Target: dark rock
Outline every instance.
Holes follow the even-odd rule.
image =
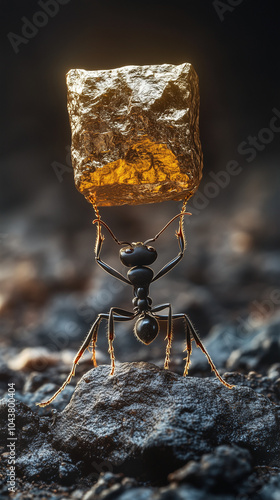
[[[53,449],[51,445],[50,432],[50,427],[48,422],[45,418],[41,418],[23,403],[15,399],[15,413],[16,417],[14,434],[15,442],[16,468],[18,477],[25,477],[28,481],[37,480],[42,480],[50,482],[55,481],[61,484],[72,484],[76,479],[79,473],[78,469],[73,463],[70,457],[67,453]],[[8,412],[7,399],[0,400],[0,427],[1,435],[0,446],[3,446],[4,450],[8,450],[7,444],[13,441],[6,439],[9,437],[8,430]],[[3,456],[7,460],[9,456]]]
[[[43,385],[33,393],[27,392],[17,397],[21,400],[31,408],[41,415],[51,415],[54,410],[53,406],[49,406],[44,408],[40,408],[35,404],[47,399],[60,387],[56,384],[51,383],[47,383]],[[69,401],[74,391],[74,386],[68,385],[63,392],[60,399],[56,400],[54,406],[56,410],[61,411]]]
[[[0,396],[4,395],[7,391],[8,387],[8,383],[14,383],[17,390],[21,390],[23,386],[24,382],[24,377],[22,373],[14,371],[7,366],[5,362],[1,359],[0,362]]]
[[[162,488],[157,491],[152,497],[149,497],[149,500],[205,500],[207,497],[207,500],[216,500],[219,498],[222,500],[234,500],[237,498],[233,495],[229,494],[223,494],[221,498],[214,494],[208,493],[206,494],[204,490],[200,490],[189,485],[183,485],[179,487],[175,484],[167,488]],[[131,500],[128,498],[120,497],[118,500]]]
[[[58,452],[52,448],[50,444],[44,442],[40,444],[36,439],[34,446],[30,446],[28,450],[20,455],[17,460],[17,470],[19,475],[27,477],[30,480],[42,480],[49,483],[56,481],[61,484],[73,484],[76,480],[79,473],[78,469],[72,462],[68,454],[63,452]]]
[[[70,403],[57,418],[53,428],[54,446],[69,453],[75,460],[82,459],[88,462],[103,463],[109,464],[112,472],[121,472],[137,477],[163,479],[169,473],[191,460],[198,460],[203,454],[211,452],[214,447],[224,444],[235,444],[250,450],[254,463],[263,464],[279,459],[280,444],[275,438],[279,430],[279,421],[280,409],[263,396],[257,394],[250,388],[238,386],[231,390],[227,389],[217,379],[206,379],[186,378],[145,363],[124,364],[117,367],[114,377],[109,376],[110,370],[109,366],[101,366],[87,373],[79,383]]]
[[[190,461],[182,468],[170,474],[168,478],[170,481],[190,483],[199,488],[214,492],[237,491],[242,480],[249,475],[252,470],[251,463],[251,456],[249,451],[240,447],[223,445],[216,448],[213,453],[204,455],[199,462]]]
[[[269,369],[267,374],[268,378],[272,380],[273,381],[277,381],[275,380],[280,379],[280,363],[274,363]]]
[[[219,369],[226,366],[227,361],[233,351],[234,351],[240,346],[244,346],[244,336],[240,335],[237,328],[232,324],[224,324],[220,325],[216,325],[210,332],[204,342],[204,344],[212,359],[217,368]],[[192,355],[191,360],[190,373],[200,371],[207,372],[209,369],[209,364],[207,358],[198,349],[194,349]]]
[[[44,384],[48,382],[49,378],[47,373],[43,372],[32,372],[26,377],[23,389],[23,393],[25,394],[29,393],[33,393],[37,390]]]
[[[263,487],[259,493],[260,497],[261,500],[278,500],[280,497],[280,474],[271,477],[267,484],[263,486]]]
[[[94,486],[83,496],[83,500],[94,500],[97,498],[112,499],[118,497],[122,492],[131,488],[137,484],[135,480],[127,478],[124,478],[122,474],[114,474],[110,472],[106,472],[101,474],[98,480]]]
[[[56,353],[64,349],[67,349],[72,346],[76,347],[77,339],[78,341],[84,337],[89,327],[89,322],[86,321],[87,318],[83,316],[83,302],[81,298],[76,298],[71,295],[65,293],[56,296],[48,305],[45,310],[45,314],[42,322],[33,329],[32,334],[36,339],[36,342],[46,346],[51,352]]]
[[[15,414],[16,418],[15,425],[15,430],[11,431],[16,433],[15,435],[17,439],[16,448],[18,452],[22,452],[28,446],[32,439],[40,433],[39,416],[35,413],[23,403],[15,399]],[[3,398],[0,402],[0,445],[6,447],[7,443],[7,438],[11,436],[8,433],[8,398]]]
[[[167,487],[159,488],[155,488],[142,486],[134,487],[127,489],[123,488],[122,484],[115,484],[107,490],[104,490],[100,493],[96,492],[95,486],[83,496],[83,500],[205,500],[206,491],[197,489],[189,485],[181,485],[173,484]],[[217,498],[221,498],[221,500],[234,500],[237,498],[230,494],[223,494],[222,498],[207,492],[207,500],[217,500]]]
[[[271,364],[279,362],[280,356],[280,321],[279,315],[264,326],[262,328],[254,330],[253,335],[250,332],[248,341],[244,342],[242,346],[232,352],[227,363],[227,368],[231,370],[244,369],[249,370],[259,370],[261,371],[266,367],[270,366]]]
[[[142,487],[138,487],[130,490],[121,492],[119,495],[114,497],[117,500],[150,500],[156,497],[154,497],[154,493],[152,488]],[[111,497],[104,497],[110,500]]]
[[[239,385],[249,387],[257,393],[265,396],[278,405],[280,402],[280,377],[275,380],[277,372],[274,371],[274,378],[267,376],[263,376],[256,372],[252,371],[247,375],[241,374],[237,372],[230,372],[225,374],[224,377],[227,382],[233,385]]]

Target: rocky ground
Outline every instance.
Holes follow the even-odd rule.
[[[131,310],[131,290],[95,267],[93,255],[94,235],[90,217],[82,225],[68,213],[49,224],[44,218],[48,210],[59,213],[63,200],[54,192],[51,208],[49,191],[24,211],[7,216],[1,225],[1,321],[0,394],[1,457],[0,498],[10,495],[15,499],[149,500],[250,499],[265,500],[278,498],[280,487],[280,311],[280,263],[277,183],[267,189],[264,180],[256,175],[254,183],[244,173],[242,188],[228,199],[225,192],[186,221],[187,251],[180,265],[150,288],[154,304],[171,302],[175,312],[185,312],[190,315],[219,371],[234,388],[229,390],[215,378],[204,355],[194,347],[189,377],[184,378],[184,331],[179,321],[175,323],[170,372],[162,369],[165,355],[164,324],[157,340],[147,348],[133,337],[131,322],[116,326],[115,351],[117,362],[115,375],[110,377],[105,324],[100,329],[97,351],[98,368],[92,369],[91,353],[87,352],[79,364],[76,375],[52,405],[40,409],[36,404],[52,395],[63,382],[70,371],[72,360],[93,320],[99,312],[107,312],[112,305]],[[149,205],[130,212],[120,208],[113,212],[104,208],[104,218],[120,238],[137,239],[152,237],[178,210],[177,203],[154,206],[152,219]],[[177,254],[174,226],[158,241],[159,261],[153,267],[158,268]],[[125,273],[118,260],[118,249],[106,234],[103,258]],[[8,491],[12,452],[8,444],[14,443],[16,458],[16,484],[14,493]],[[11,400],[15,400],[15,435],[9,435],[8,417]]]

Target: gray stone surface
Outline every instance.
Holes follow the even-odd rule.
[[[125,363],[117,367],[114,377],[109,377],[110,367],[101,366],[89,372],[81,379],[69,404],[58,417],[53,427],[54,446],[67,452],[77,460],[81,459],[109,464],[112,470],[138,476],[153,478],[163,477],[190,460],[197,460],[205,453],[211,452],[216,446],[234,443],[249,450],[254,463],[265,464],[279,460],[279,441],[275,438],[279,433],[280,408],[248,387],[238,386],[231,390],[224,387],[218,380],[209,379],[186,378],[145,363]]]
[[[265,324],[261,328],[257,328],[250,333],[238,349],[233,350],[227,362],[227,368],[230,370],[234,370],[242,368],[248,370],[261,370],[265,366],[270,364],[279,362],[280,356],[280,314],[278,313]]]

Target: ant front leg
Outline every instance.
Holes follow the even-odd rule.
[[[153,278],[152,282],[156,281],[157,280],[166,274],[178,264],[182,258],[184,254],[186,243],[183,224],[184,224],[184,217],[185,213],[183,209],[180,215],[179,214],[180,219],[178,231],[175,233],[178,241],[179,249],[180,250],[177,256],[173,259],[161,269],[157,275]]]
[[[123,275],[113,268],[100,259],[100,255],[103,243],[105,238],[102,234],[101,231],[101,222],[104,226],[104,224],[99,218],[95,220],[94,219],[93,223],[97,223],[97,236],[95,248],[95,260],[98,265],[105,271],[112,276],[118,279],[127,284],[131,285],[131,282],[123,276]]]
[[[184,205],[183,207],[179,222],[179,227],[177,232],[176,230],[176,235],[178,242],[180,250],[180,254],[178,255],[182,254],[182,258],[183,257],[186,245],[186,242],[184,230],[184,213],[185,215],[184,209]]]
[[[94,223],[97,222],[97,231],[95,249],[95,255],[96,259],[100,259],[99,258],[101,251],[102,246],[105,239],[106,238],[102,235],[101,228],[100,217],[98,214],[98,219],[94,221]]]

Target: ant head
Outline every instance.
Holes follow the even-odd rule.
[[[127,267],[141,266],[148,265],[152,264],[157,258],[157,252],[152,246],[139,242],[135,243],[129,244],[120,250],[120,259],[123,264]]]

